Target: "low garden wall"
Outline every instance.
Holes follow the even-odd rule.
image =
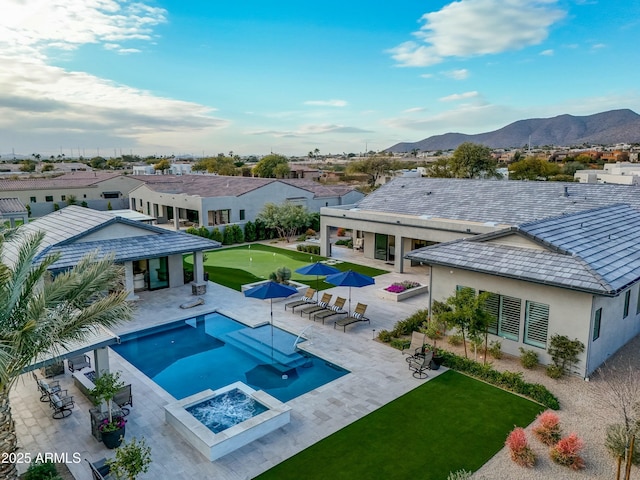
[[[419,295],[425,294],[429,292],[428,285],[421,285],[416,287],[410,288],[398,293],[391,292],[385,289],[379,289],[377,293],[378,297],[383,299],[397,302]]]

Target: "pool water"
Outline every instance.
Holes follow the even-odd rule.
[[[110,347],[177,399],[181,399],[209,388],[216,390],[239,380],[257,390],[263,390],[284,403],[345,375],[348,371],[320,358],[301,351],[294,346],[296,336],[278,328],[267,325],[256,328],[250,328],[224,315],[215,312],[183,320],[121,336],[121,343]]]
[[[266,411],[267,407],[247,395],[243,392],[236,388],[220,394],[208,400],[186,408],[186,410],[202,423],[215,433],[218,433]]]

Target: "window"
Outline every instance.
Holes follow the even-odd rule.
[[[638,296],[636,310],[636,314],[640,314],[640,288],[639,286],[638,292]]]
[[[521,308],[521,299],[488,292],[490,293],[485,303],[485,308],[495,319],[488,327],[488,332],[515,341],[519,341],[519,332]]]
[[[32,203],[36,203],[37,201],[35,196],[31,196],[33,197],[30,197],[30,202]],[[639,297],[640,299],[640,294]],[[640,306],[640,301],[639,304]]]
[[[66,195],[61,195],[61,201],[66,201]]]
[[[230,221],[230,209],[224,209],[226,210],[208,211],[208,225],[211,226],[215,225],[228,224]]]
[[[601,325],[602,308],[600,308],[596,310],[594,320],[593,333],[592,340],[594,341],[599,338]]]
[[[245,220],[245,211],[244,209],[240,209],[239,214],[239,219],[240,221]]]
[[[546,348],[548,330],[549,316],[549,305],[531,301],[526,301],[525,322],[525,326],[524,343],[541,348]]]
[[[624,305],[623,318],[625,318],[627,317],[629,313],[630,295],[630,290],[627,290],[626,294],[625,292]]]
[[[467,289],[473,291],[474,295],[476,290],[470,287],[460,285],[456,285],[456,292],[460,291],[467,290]]]
[[[48,202],[53,202],[53,196],[51,196],[47,195],[46,197],[45,195],[45,201]]]
[[[103,198],[108,199],[120,198],[120,192],[103,192]]]

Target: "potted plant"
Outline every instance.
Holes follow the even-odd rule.
[[[125,384],[121,381],[119,372],[104,372],[93,381],[95,386],[91,393],[99,405],[105,401],[108,415],[98,426],[98,430],[100,431],[103,442],[107,448],[114,448],[119,446],[125,433],[125,426],[126,420],[121,416],[113,416],[112,407],[112,400],[115,395]]]
[[[130,441],[125,443],[116,450],[115,458],[107,462],[109,466],[110,472],[115,478],[123,480],[135,480],[139,474],[147,472],[151,461],[151,449],[146,444],[144,438],[138,442],[134,436]]]

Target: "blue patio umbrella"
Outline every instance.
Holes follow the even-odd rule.
[[[349,316],[351,309],[351,287],[361,287],[373,284],[375,283],[374,278],[359,273],[352,270],[348,270],[339,273],[327,276],[326,281],[327,282],[337,286],[349,286]]]
[[[323,276],[335,274],[339,273],[341,271],[336,268],[320,262],[316,262],[299,268],[295,270],[295,272],[304,275],[316,275],[316,292],[318,291],[319,283],[319,276]]]
[[[263,300],[270,299],[270,314],[271,336],[271,359],[273,364],[273,315],[272,300],[275,298],[285,298],[298,293],[297,289],[288,285],[282,284],[272,281],[268,281],[245,291],[244,294],[247,297],[255,298]]]

